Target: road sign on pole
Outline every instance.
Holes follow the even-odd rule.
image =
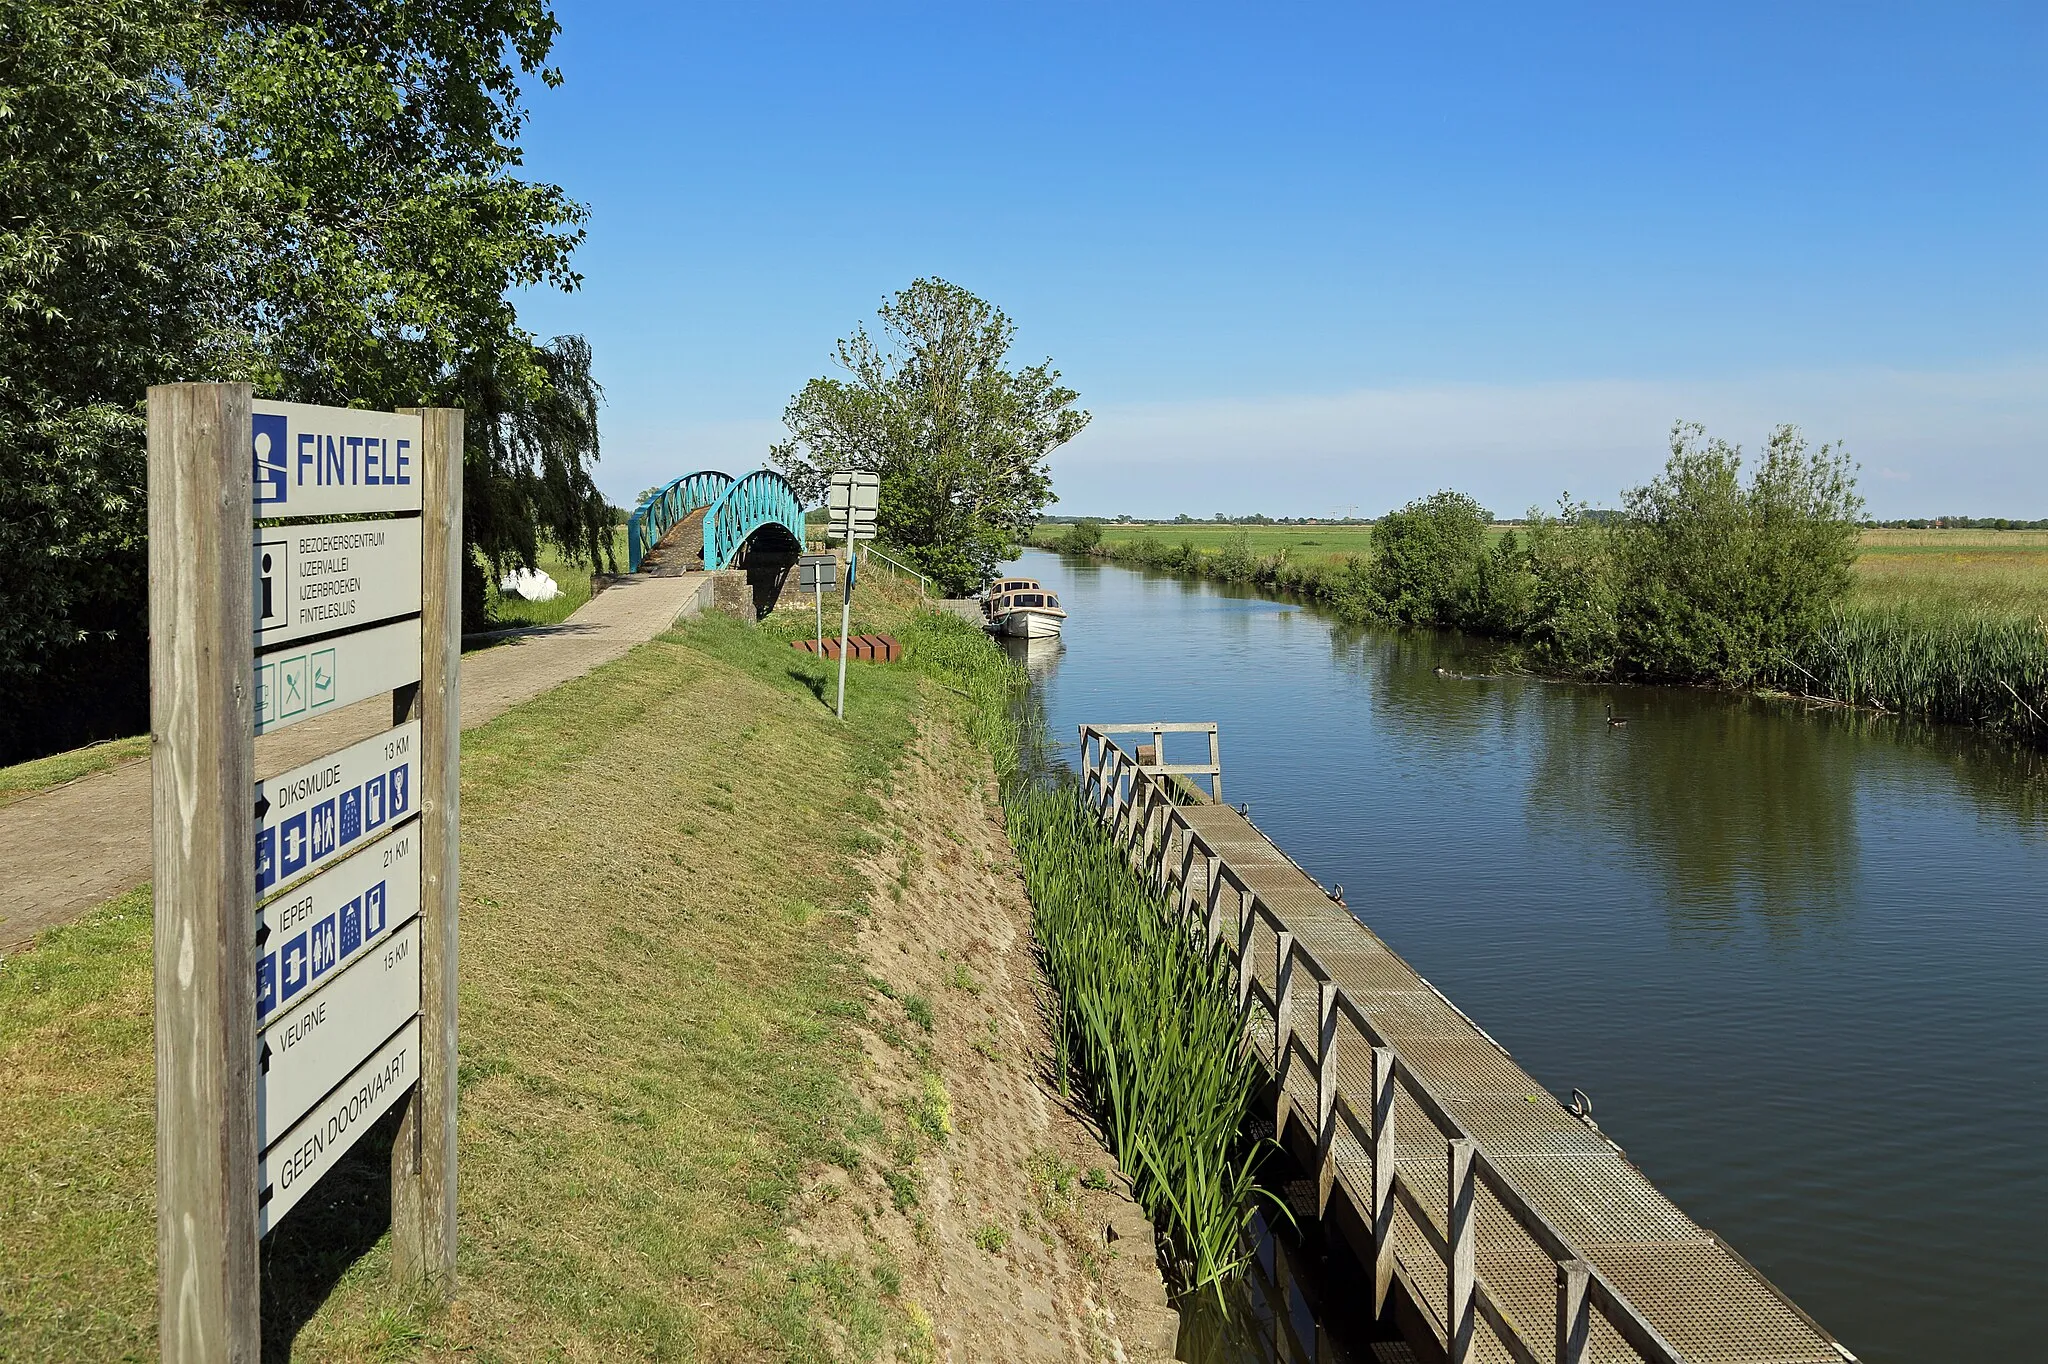
[[[799,558],[799,589],[813,593],[817,614],[817,644],[822,655],[822,599],[824,591],[837,583],[837,556],[830,554],[806,554]]]
[[[847,567],[842,598],[842,627],[840,644],[837,716],[843,720],[845,715],[846,648],[850,630],[850,602],[856,562],[854,545],[859,541],[875,539],[879,497],[879,475],[871,472],[842,470],[832,472],[828,484],[828,529],[831,536],[844,542],[847,549]]]
[[[830,474],[827,503],[829,532],[832,537],[847,542],[875,539],[879,500],[879,474],[868,472],[844,470]]]
[[[446,1282],[453,1269],[454,921],[459,648],[461,413],[444,410],[380,413],[253,401],[248,384],[171,384],[149,390],[149,501],[158,1124],[159,1338],[166,1361],[256,1360],[260,1344],[257,1242],[386,1108],[412,1100],[393,1160],[393,1263],[402,1275]],[[392,692],[395,728],[263,782],[254,782],[253,736]]]

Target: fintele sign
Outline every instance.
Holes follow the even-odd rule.
[[[256,400],[251,414],[253,498],[257,516],[268,518],[415,511],[421,507],[418,467],[422,425],[418,416]]]

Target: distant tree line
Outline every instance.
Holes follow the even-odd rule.
[[[0,17],[0,587],[0,684],[10,701],[0,725],[0,761],[142,728],[146,718],[144,390],[172,380],[247,380],[262,397],[374,408],[443,404],[467,409],[465,615],[481,619],[487,571],[533,560],[543,541],[593,561],[611,553],[611,516],[589,473],[598,452],[598,387],[581,337],[542,341],[520,327],[508,294],[519,287],[577,287],[570,261],[586,211],[556,187],[519,178],[523,82],[558,83],[548,58],[559,27],[547,0],[241,0],[200,7],[169,0],[7,0]]]

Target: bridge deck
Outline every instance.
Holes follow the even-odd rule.
[[[1609,1139],[1579,1121],[1477,1026],[1240,814],[1224,804],[1178,806],[1178,812],[1221,861],[1258,895],[1368,1015],[1414,1073],[1448,1106],[1469,1135],[1525,1196],[1686,1360],[1720,1364],[1839,1364],[1846,1354],[1754,1269],[1660,1193]],[[1403,1102],[1396,1123],[1396,1161],[1431,1223],[1426,1234],[1410,1208],[1396,1204],[1396,1271],[1442,1340],[1446,1311],[1446,1139],[1418,1103]],[[1478,1277],[1527,1342],[1555,1340],[1556,1268],[1482,1183],[1476,1211]],[[1317,997],[1312,989],[1295,989],[1287,1033],[1287,1121],[1316,1132]],[[1371,1155],[1357,1132],[1339,1123],[1334,1144],[1336,1187],[1356,1209],[1371,1209]],[[1340,1088],[1353,1095],[1371,1093],[1371,1056],[1361,1038],[1340,1033],[1336,1054]],[[1643,1357],[1595,1312],[1586,1360],[1637,1360]],[[1253,939],[1252,968],[1264,994],[1275,999],[1275,938]],[[1518,1357],[1481,1317],[1471,1358],[1512,1362]],[[1275,1058],[1271,1013],[1255,1002],[1250,1034],[1270,1071]],[[1239,942],[1237,895],[1222,896],[1227,944]],[[1187,889],[1205,894],[1203,859],[1196,858]]]

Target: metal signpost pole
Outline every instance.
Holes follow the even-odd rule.
[[[259,1355],[257,1039],[252,808],[253,755],[251,386],[245,384],[154,385],[148,392],[148,495],[151,670],[159,1338],[164,1361],[256,1361]]]
[[[837,716],[843,721],[845,717],[845,687],[847,667],[847,646],[850,628],[850,599],[854,581],[853,541],[847,541],[848,559],[843,581],[842,604],[842,622],[839,657]]]

